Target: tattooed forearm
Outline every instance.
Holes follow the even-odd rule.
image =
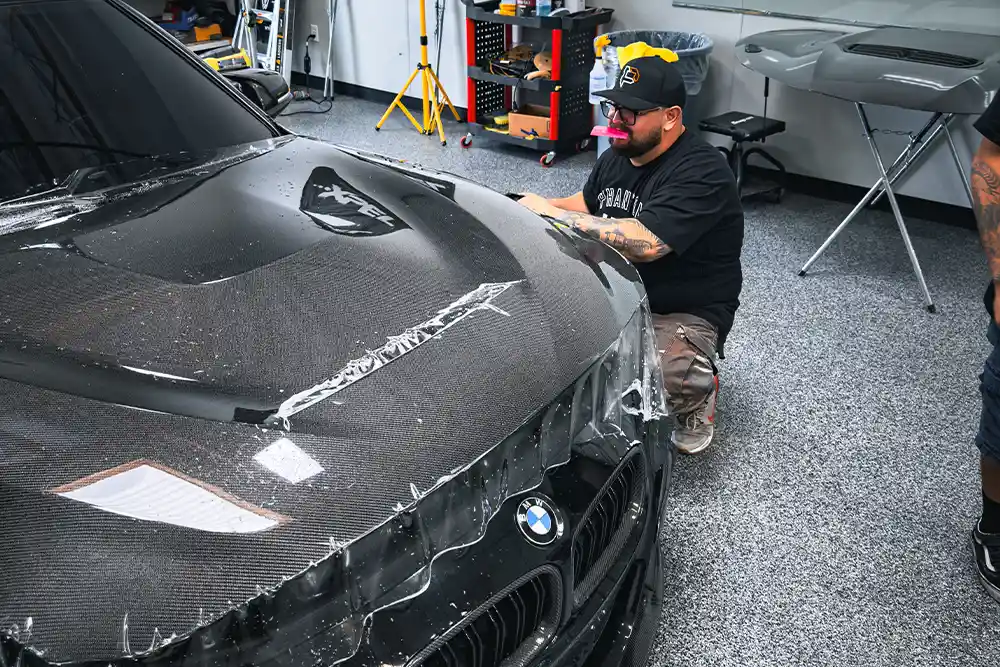
[[[583,213],[568,211],[557,216],[559,220],[579,230],[590,234],[617,249],[628,259],[635,262],[651,262],[664,256],[671,251],[670,247],[662,241],[652,232],[636,219],[603,218]]]
[[[1000,148],[985,141],[973,161],[971,179],[971,184],[974,197],[974,210],[982,245],[986,253],[990,270],[994,281],[1000,283]]]

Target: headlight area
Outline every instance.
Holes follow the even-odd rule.
[[[413,496],[398,504],[389,520],[299,573],[238,606],[213,616],[206,609],[202,625],[141,652],[101,660],[102,667],[149,665],[159,667],[334,664],[351,659],[364,644],[373,614],[422,595],[431,583],[436,559],[479,543],[506,500],[543,487],[564,498],[575,493],[566,514],[571,517],[573,582],[573,608],[583,605],[614,566],[615,554],[625,548],[639,516],[658,507],[645,501],[655,470],[660,470],[670,454],[660,365],[650,313],[645,303],[639,307],[616,341],[568,388],[492,450],[424,490],[413,488]],[[30,648],[31,638],[0,630],[0,665],[48,667],[43,651]],[[81,663],[61,662],[62,667],[84,667]],[[593,481],[581,487],[580,474]]]

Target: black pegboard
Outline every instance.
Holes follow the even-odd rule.
[[[506,25],[486,22],[475,22],[474,35],[475,43],[475,63],[481,67],[485,66],[492,60],[505,53],[508,48],[506,41]]]
[[[589,80],[589,74],[593,66],[596,57],[594,43],[596,36],[595,30],[583,30],[574,32],[564,31],[563,44],[563,60],[562,64],[563,72],[562,80],[566,83],[574,83],[584,80]]]
[[[477,122],[487,122],[487,116],[505,109],[507,105],[506,92],[506,87],[502,84],[486,81],[477,81],[475,83],[475,110]]]
[[[564,88],[560,97],[560,143],[572,144],[589,136],[594,124],[593,109],[589,101],[589,85],[581,84]]]

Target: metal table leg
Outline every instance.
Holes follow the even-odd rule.
[[[937,112],[918,133],[911,138],[907,146],[888,170],[892,175],[888,183],[895,184],[925,152],[953,119],[953,113],[946,116]],[[845,218],[799,271],[799,276],[805,276],[809,269],[819,258],[846,227],[861,211],[870,202],[873,206],[885,192],[881,177],[869,190],[865,196]]]
[[[924,145],[929,148],[938,137],[942,131],[946,129],[955,118],[955,114],[949,114],[946,116],[942,113],[934,113],[928,122],[911,140],[910,144],[901,156],[905,155],[907,150],[913,145],[922,141],[925,134],[933,127],[934,129],[930,136],[928,136]],[[875,206],[880,200],[884,194],[884,190],[881,186],[881,179],[876,184],[879,190],[874,199],[870,202],[870,206]],[[897,157],[897,162],[892,165],[888,171],[892,174],[899,160]],[[902,169],[908,169],[909,165],[912,161],[908,161],[903,165]],[[894,185],[897,177],[894,177],[890,182]]]
[[[959,154],[950,130],[946,126],[945,130],[950,150],[954,159],[962,181],[971,205],[975,210],[975,202],[965,165],[972,162],[965,163]]]
[[[881,176],[885,193],[889,200],[893,213],[898,225],[914,270],[924,294],[928,311],[935,312],[935,307],[927,286],[925,279],[897,202],[891,183],[887,174],[870,125],[862,104],[857,102],[856,106],[864,127],[867,138]]]
[[[973,202],[971,187],[961,158],[949,129],[950,124],[957,115],[936,113],[920,131],[912,137],[908,145],[891,166],[886,169],[862,103],[855,104],[880,175],[879,179],[850,213],[838,226],[800,270],[799,275],[804,276],[811,266],[866,205],[877,203],[883,194],[887,196],[914,270],[924,295],[927,310],[932,313],[936,310],[892,187],[906,173],[943,132],[945,136],[969,198]]]

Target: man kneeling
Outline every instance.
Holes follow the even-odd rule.
[[[658,57],[641,57],[626,64],[612,89],[598,93],[610,127],[627,133],[628,138],[611,140],[611,149],[600,156],[582,192],[562,199],[546,199],[534,194],[525,195],[519,202],[538,213],[555,218],[614,246],[637,267],[649,295],[670,407],[677,420],[672,440],[681,452],[695,454],[707,448],[713,439],[718,381],[716,357],[724,358],[723,345],[733,324],[743,283],[741,256],[744,234],[744,216],[734,176],[720,151],[685,129],[682,119],[686,96],[683,80],[675,66]]]

